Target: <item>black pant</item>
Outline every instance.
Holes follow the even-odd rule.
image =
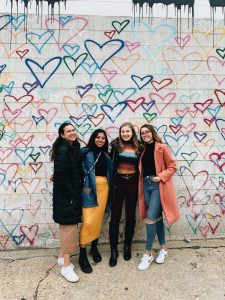
[[[110,223],[113,224],[119,224],[119,223],[121,219],[123,200],[125,199],[125,211],[126,223],[131,223],[135,224],[136,214],[136,209],[138,194],[138,177],[136,176],[132,177],[129,179],[125,179],[123,178],[119,175],[117,175],[116,182],[115,198],[112,204],[111,205],[111,219]]]

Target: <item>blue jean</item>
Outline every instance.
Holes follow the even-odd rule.
[[[162,215],[162,209],[160,197],[159,187],[159,183],[154,183],[151,178],[155,176],[148,176],[144,178],[144,196],[147,207],[147,219],[151,220],[154,223],[150,224],[146,224],[147,233],[147,237],[146,250],[150,251],[152,248],[153,243],[156,235],[157,233],[158,240],[160,245],[164,245],[165,243],[165,230]]]

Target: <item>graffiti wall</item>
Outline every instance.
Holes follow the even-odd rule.
[[[199,238],[215,238],[224,237],[225,227],[225,146],[225,27],[222,21],[216,21],[213,35],[211,20],[195,20],[195,25],[192,33],[187,20],[182,20],[182,27],[177,31],[176,19],[154,19],[151,24],[144,20],[92,16],[88,17],[69,15],[53,18],[32,16],[1,14],[0,19],[0,245],[0,250],[22,247],[58,247],[58,226],[52,221],[52,184],[49,179],[52,173],[52,164],[49,158],[49,152],[52,144],[57,135],[57,129],[62,122],[69,121],[75,126],[81,140],[85,143],[94,129],[104,127],[110,140],[117,136],[119,127],[125,120],[133,122],[137,130],[144,123],[153,124],[163,139],[169,146],[177,163],[177,171],[174,178],[181,215],[179,222],[171,227],[166,226],[168,239]],[[143,240],[145,236],[145,226],[138,221],[135,240]],[[101,238],[102,242],[108,242],[108,217],[106,215]],[[120,230],[123,238],[123,223]]]

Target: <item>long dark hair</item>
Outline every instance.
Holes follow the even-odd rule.
[[[52,149],[50,151],[50,157],[51,161],[54,161],[56,156],[57,150],[58,150],[60,145],[62,145],[64,139],[63,138],[61,135],[64,134],[64,128],[69,125],[73,126],[74,127],[71,123],[67,122],[65,122],[61,124],[58,130],[58,136],[54,142],[52,146]]]
[[[153,126],[149,124],[145,124],[141,126],[140,131],[140,135],[141,141],[144,145],[145,144],[142,138],[141,134],[141,130],[142,128],[146,128],[151,131],[153,139],[153,141],[156,141],[160,143],[163,143],[162,140]]]
[[[108,152],[108,147],[109,145],[107,136],[106,132],[102,129],[96,129],[91,135],[87,145],[88,150],[93,151],[96,149],[95,139],[98,135],[99,133],[103,133],[105,137],[105,143],[102,148],[102,149],[104,152]]]

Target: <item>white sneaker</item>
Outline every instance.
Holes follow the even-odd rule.
[[[79,280],[79,276],[76,274],[71,266],[66,266],[68,267],[62,267],[61,270],[61,274],[64,278],[70,282],[78,282]]]
[[[148,269],[150,265],[153,261],[154,259],[153,255],[150,256],[146,254],[144,254],[139,265],[138,266],[138,270],[143,271]]]
[[[64,264],[64,257],[58,257],[57,260],[58,265],[62,266],[63,268]],[[70,266],[74,269],[74,265],[71,263],[70,262]]]
[[[164,263],[165,259],[168,254],[168,250],[164,249],[161,249],[158,254],[157,258],[156,259],[156,263],[160,264]]]

